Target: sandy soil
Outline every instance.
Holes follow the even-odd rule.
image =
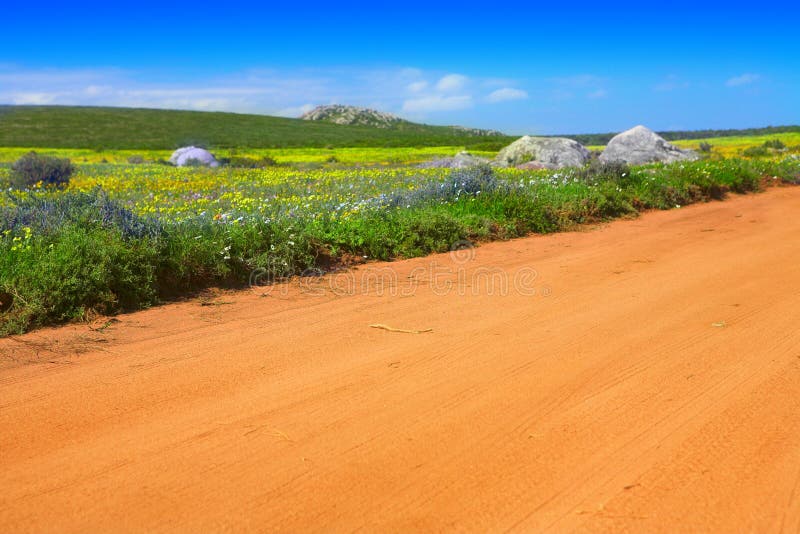
[[[119,317],[119,321],[44,330],[0,342],[0,532],[83,531],[307,531],[798,532],[800,520],[800,188],[776,188],[767,193],[644,216],[585,231],[490,244],[470,252],[361,267],[350,273],[282,286],[227,293]],[[373,328],[374,324],[429,333],[406,333]]]

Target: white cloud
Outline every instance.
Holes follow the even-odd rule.
[[[608,92],[604,89],[597,89],[587,94],[587,98],[591,100],[594,100],[606,98],[608,96]]]
[[[741,75],[733,77],[729,79],[724,84],[729,87],[735,87],[739,86],[748,85],[754,83],[760,79],[760,75],[752,73],[745,73]]]
[[[424,122],[430,114],[453,112],[501,101],[527,99],[527,92],[514,88],[517,80],[505,80],[505,84],[499,85],[500,78],[470,78],[461,74],[421,70],[407,67],[385,68],[252,69],[209,76],[165,77],[163,72],[142,70],[131,71],[114,68],[74,69],[33,69],[10,65],[0,65],[0,104],[39,104],[107,106],[202,110],[265,114],[296,117],[317,105],[336,103],[368,107],[403,115],[411,120]],[[450,116],[447,122],[459,122],[458,118]]]
[[[27,85],[52,83],[56,81],[63,84],[80,84],[84,85],[88,82],[96,80],[103,80],[120,75],[122,71],[110,68],[102,69],[55,69],[49,68],[33,70],[26,70],[9,66],[0,67],[0,84],[4,85],[21,84]]]
[[[30,92],[12,93],[10,100],[14,105],[42,105],[51,104],[56,101],[59,95],[56,93]]]
[[[423,71],[417,68],[409,67],[400,69],[399,75],[404,78],[419,78],[423,76]]]
[[[487,96],[487,101],[494,103],[508,101],[523,100],[528,98],[528,93],[523,90],[506,87],[494,91]]]
[[[297,118],[315,108],[313,104],[308,103],[300,106],[289,107],[278,110],[274,112],[275,115],[284,117],[293,118]]]
[[[121,90],[120,94],[131,96],[138,96],[162,98],[197,96],[252,96],[270,93],[270,88],[248,87],[180,87],[182,88],[166,89],[157,88],[155,89],[145,89]]]
[[[407,88],[410,92],[414,93],[418,93],[427,89],[429,85],[427,81],[422,80],[408,84]]]
[[[95,96],[108,93],[112,91],[112,86],[106,86],[90,85],[85,88],[85,93],[90,96]]]
[[[82,105],[188,109],[262,113],[273,113],[283,111],[287,108],[300,108],[309,102],[327,103],[337,98],[359,104],[365,97],[366,89],[374,85],[367,81],[353,80],[358,77],[350,72],[336,78],[333,73],[325,71],[310,72],[301,70],[284,72],[252,70],[218,77],[177,81],[153,81],[143,72],[124,71],[119,69],[25,69],[14,67],[0,68],[0,103]],[[398,107],[405,96],[398,91],[394,105]],[[379,94],[384,86],[376,86]],[[414,73],[403,72],[404,77]]]
[[[458,74],[449,74],[444,76],[437,82],[436,87],[437,90],[443,92],[456,92],[462,90],[468,81],[468,77]]]
[[[446,111],[460,110],[472,107],[473,103],[472,97],[468,95],[445,96],[441,95],[432,95],[423,97],[405,100],[402,107],[402,112],[413,113],[422,113]]]

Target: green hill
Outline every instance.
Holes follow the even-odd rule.
[[[392,129],[361,125],[343,125],[326,122],[232,113],[99,107],[48,106],[0,106],[0,146],[11,147],[83,148],[94,149],[170,149],[191,144],[217,148],[247,147],[251,148],[334,147],[479,146],[489,144],[506,144],[514,138],[501,135],[476,135],[474,130],[443,126],[432,126],[405,122],[402,128]]]
[[[29,147],[95,149],[170,149],[191,144],[213,148],[390,147],[463,146],[476,150],[498,150],[517,138],[491,131],[449,126],[434,126],[414,123],[402,120],[393,125],[337,124],[324,120],[306,120],[234,113],[100,107],[54,106],[0,106],[0,147]],[[800,125],[764,128],[659,132],[666,140],[680,140],[729,136],[767,135],[789,132],[800,132]],[[604,145],[616,133],[565,135],[586,145]]]

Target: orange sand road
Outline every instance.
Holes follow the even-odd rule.
[[[763,194],[649,215],[591,230],[486,245],[454,259],[449,254],[391,264],[364,266],[351,273],[353,287],[344,275],[276,288],[220,294],[213,302],[189,301],[120,317],[119,323],[71,326],[0,341],[0,532],[184,531],[305,531],[798,532],[800,517],[800,188],[777,188]],[[417,335],[368,327],[376,322],[400,329],[434,331]],[[381,271],[388,287],[362,275]]]

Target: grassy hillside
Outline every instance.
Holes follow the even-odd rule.
[[[275,149],[286,148],[397,147],[430,147],[457,146],[475,150],[497,151],[517,137],[475,135],[474,131],[444,126],[430,126],[403,121],[399,126],[388,129],[361,125],[341,125],[328,122],[231,113],[122,108],[56,106],[0,106],[0,147],[36,147],[99,150],[168,150],[191,144],[220,149],[225,148]],[[658,132],[668,140],[706,140],[719,137],[742,136],[767,136],[800,131],[800,126],[782,126],[739,130],[717,130]],[[616,133],[565,135],[588,146],[604,146]]]
[[[267,116],[230,113],[117,108],[55,106],[0,106],[0,146],[105,149],[170,149],[191,144],[218,148],[239,147],[262,148],[307,147],[336,147],[471,146],[492,143],[508,143],[512,138],[503,136],[476,136],[447,126],[432,126],[409,123],[401,129],[380,129],[368,126],[354,126]]]

